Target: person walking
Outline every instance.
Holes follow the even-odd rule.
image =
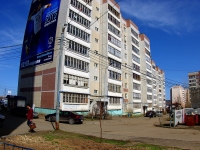
[[[153,115],[153,113],[151,111],[149,114],[149,119],[151,119]]]
[[[30,126],[33,122],[32,123],[33,119],[33,110],[30,105],[31,104],[27,104],[27,107],[28,111],[26,115],[27,115],[27,124],[30,128]],[[30,129],[29,132],[36,132],[32,129]]]

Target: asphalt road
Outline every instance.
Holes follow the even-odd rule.
[[[150,119],[145,117],[135,118],[131,118],[115,117],[111,120],[102,120],[101,124],[102,130],[102,137],[109,139],[128,140],[138,142],[142,142],[159,145],[166,146],[177,147],[185,149],[200,150],[200,126],[191,127],[191,128],[180,126],[176,128],[167,128],[157,127],[153,124],[158,124],[160,121],[163,122],[166,116],[165,116],[160,119],[158,117]],[[21,134],[27,134],[29,129],[26,123],[26,119],[21,117],[11,116],[8,114],[4,113],[6,120],[3,125],[0,129],[0,136],[9,136]],[[100,121],[84,121],[83,124],[70,125],[66,123],[60,123],[60,129],[66,131],[79,133],[87,135],[92,135],[100,138]],[[36,122],[37,127],[34,131],[41,131],[54,130],[53,126],[51,126],[55,124],[44,120],[43,118],[34,119],[35,124]]]

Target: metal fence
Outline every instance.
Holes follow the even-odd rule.
[[[16,149],[27,150],[35,150],[31,148],[27,148],[22,146],[17,146],[17,145],[4,142],[0,142],[0,146],[1,144],[3,146],[3,150],[6,150],[11,148],[12,150]],[[1,150],[1,146],[0,148]]]

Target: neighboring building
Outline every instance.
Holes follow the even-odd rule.
[[[192,107],[195,108],[200,108],[200,71],[196,71],[198,72],[194,72],[188,73],[189,89],[189,93],[191,104]]]
[[[180,104],[182,108],[186,108],[186,103],[189,98],[188,97],[188,90],[183,88],[181,85],[175,85],[177,86],[173,86],[170,90],[170,92],[172,103],[172,105],[176,103]]]
[[[102,109],[107,110],[114,115],[122,114],[123,111],[142,112],[144,107],[148,109],[165,109],[165,76],[163,71],[151,61],[150,41],[145,34],[140,34],[139,29],[131,20],[124,19],[120,12],[120,6],[113,0],[48,0],[52,5],[46,5],[47,0],[41,2],[37,1],[33,1],[30,11],[29,19],[42,14],[42,11],[33,12],[40,4],[44,5],[42,26],[33,28],[32,22],[28,20],[24,38],[19,76],[18,95],[27,97],[29,103],[35,104],[35,111],[43,113],[54,111],[58,100],[60,109],[80,112],[91,113],[97,109]],[[38,34],[40,29],[42,34]]]
[[[165,89],[165,75],[163,70],[162,70],[157,66],[156,66],[154,61],[153,60],[151,61],[152,67],[152,72],[153,78],[152,82],[153,88],[152,86],[153,94],[153,107],[157,110],[162,110],[166,108],[166,97],[165,92],[166,94]]]

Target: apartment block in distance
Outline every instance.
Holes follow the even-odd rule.
[[[178,85],[177,86],[173,86],[170,91],[171,92],[171,96],[172,104],[179,103],[184,109],[185,107],[185,101],[186,103],[184,88],[182,86]]]
[[[198,72],[194,72],[188,73],[189,89],[189,94],[192,108],[200,108],[200,71],[196,71]]]
[[[57,104],[61,110],[67,110],[85,113],[92,113],[96,111],[95,109],[104,110],[113,115],[120,115],[124,112],[133,112],[142,113],[144,106],[148,109],[157,108],[154,106],[159,106],[159,109],[164,109],[165,91],[164,73],[160,68],[152,67],[150,51],[150,41],[145,34],[141,34],[138,28],[131,19],[124,19],[120,11],[120,6],[113,0],[45,0],[41,1],[33,0],[31,6],[29,15],[25,32],[19,74],[18,95],[27,96],[28,102],[35,105],[35,111],[42,113],[54,112]],[[158,89],[153,90],[153,79],[155,85]],[[160,79],[161,82],[156,82]]]

